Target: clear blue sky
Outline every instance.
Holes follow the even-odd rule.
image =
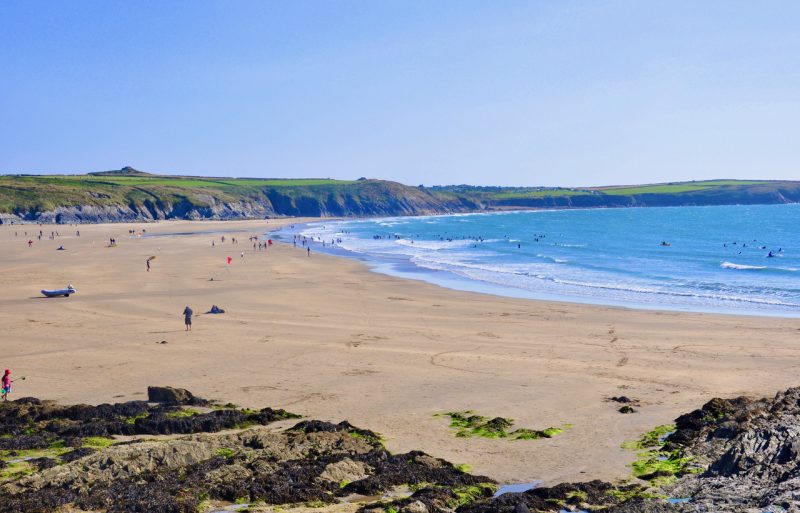
[[[226,176],[384,178],[411,184],[592,185],[718,178],[800,178],[800,1],[652,1],[374,1],[69,1],[1,0],[0,11],[0,173],[78,172],[117,169],[125,165],[152,172]]]

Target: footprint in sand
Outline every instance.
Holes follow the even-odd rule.
[[[277,387],[263,385],[265,386],[249,386],[239,387],[240,390],[246,393],[255,391],[274,390],[281,390]]]
[[[614,345],[619,339],[616,333],[616,329],[613,325],[608,328],[608,334],[611,338],[609,344],[613,348],[622,355],[618,361],[615,366],[620,367],[624,366],[628,363],[629,359],[627,355],[624,351],[617,349]]]
[[[339,397],[335,394],[310,393],[305,395],[299,399],[286,403],[287,406],[289,406],[308,401],[319,402],[323,402],[332,400]]]
[[[379,372],[374,370],[368,369],[350,369],[352,370],[343,371],[342,374],[348,376],[359,376],[376,374]]]
[[[366,341],[374,342],[375,341],[385,340],[389,337],[380,336],[376,335],[369,335],[361,333],[351,335],[351,340],[345,344],[349,347],[358,347]]]

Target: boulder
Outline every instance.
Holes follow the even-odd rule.
[[[194,396],[190,391],[181,388],[165,387],[158,387],[148,386],[148,401],[150,402],[174,405],[189,405],[200,406],[207,405],[208,401]]]
[[[402,513],[429,513],[428,507],[422,501],[418,500],[414,500],[402,508]]]
[[[340,461],[328,464],[320,475],[319,479],[339,484],[346,482],[354,482],[365,478],[371,473],[372,469],[364,463],[355,461],[349,458],[345,458]]]

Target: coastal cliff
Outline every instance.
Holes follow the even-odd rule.
[[[0,175],[0,222],[88,223],[146,221],[174,219],[250,219],[294,216],[309,217],[349,217],[427,215],[521,209],[652,207],[745,204],[775,204],[800,202],[800,182],[719,180],[621,187],[568,188],[447,186],[435,187],[414,187],[390,181],[363,178],[351,181],[323,179],[245,179],[169,176],[144,173],[130,167],[119,170],[81,175]]]

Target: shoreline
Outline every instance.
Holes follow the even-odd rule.
[[[435,270],[416,265],[409,257],[400,257],[392,258],[365,254],[345,249],[337,245],[324,247],[317,242],[310,239],[314,243],[313,250],[320,253],[360,262],[372,272],[403,279],[423,282],[449,290],[515,299],[625,309],[641,311],[752,317],[792,319],[800,319],[800,312],[751,309],[736,310],[720,308],[661,303],[650,303],[609,299],[601,296],[588,297],[539,293],[531,290],[469,278],[449,270]],[[353,219],[332,218],[320,221],[313,220],[302,223],[288,231],[286,226],[267,232],[279,242],[292,245],[288,237],[302,233],[304,229],[326,222],[349,222]],[[483,213],[449,214],[454,217],[461,216],[494,214],[498,212]],[[392,220],[398,217],[379,217],[375,220]],[[669,207],[640,207],[644,208],[671,208]],[[435,217],[433,216],[414,216],[418,217]]]
[[[369,426],[384,435],[392,452],[419,449],[454,462],[470,464],[476,471],[506,483],[544,480],[546,484],[592,478],[618,479],[627,475],[634,456],[619,446],[715,396],[770,395],[795,384],[799,353],[794,342],[800,324],[795,319],[652,311],[500,297],[449,290],[433,285],[374,273],[360,262],[316,253],[310,257],[280,243],[260,254],[245,242],[211,248],[209,234],[124,238],[125,230],[143,227],[137,224],[80,225],[81,236],[43,241],[32,248],[12,244],[14,226],[0,226],[0,241],[8,250],[7,292],[0,314],[8,339],[2,363],[29,377],[15,389],[16,397],[30,395],[68,402],[99,402],[136,399],[146,385],[175,384],[210,398],[225,398],[245,406],[269,404],[318,418]],[[526,442],[456,438],[437,413],[470,409],[482,415],[512,417],[519,426],[539,429],[570,424],[574,427],[553,438]],[[144,225],[149,233],[218,229],[248,235],[261,234],[279,224],[300,224],[300,218],[263,221],[174,221]],[[229,312],[221,316],[199,315],[192,334],[183,333],[180,311],[187,302],[200,314],[215,303]],[[39,289],[71,279],[80,292],[69,299],[41,300],[34,297]],[[623,394],[641,400],[642,406],[636,414],[622,415],[604,398]],[[144,271],[144,258],[157,254],[151,274]],[[117,248],[103,247],[110,233],[120,241]],[[222,260],[228,255],[235,258],[229,269]],[[68,251],[53,251],[62,243]]]

